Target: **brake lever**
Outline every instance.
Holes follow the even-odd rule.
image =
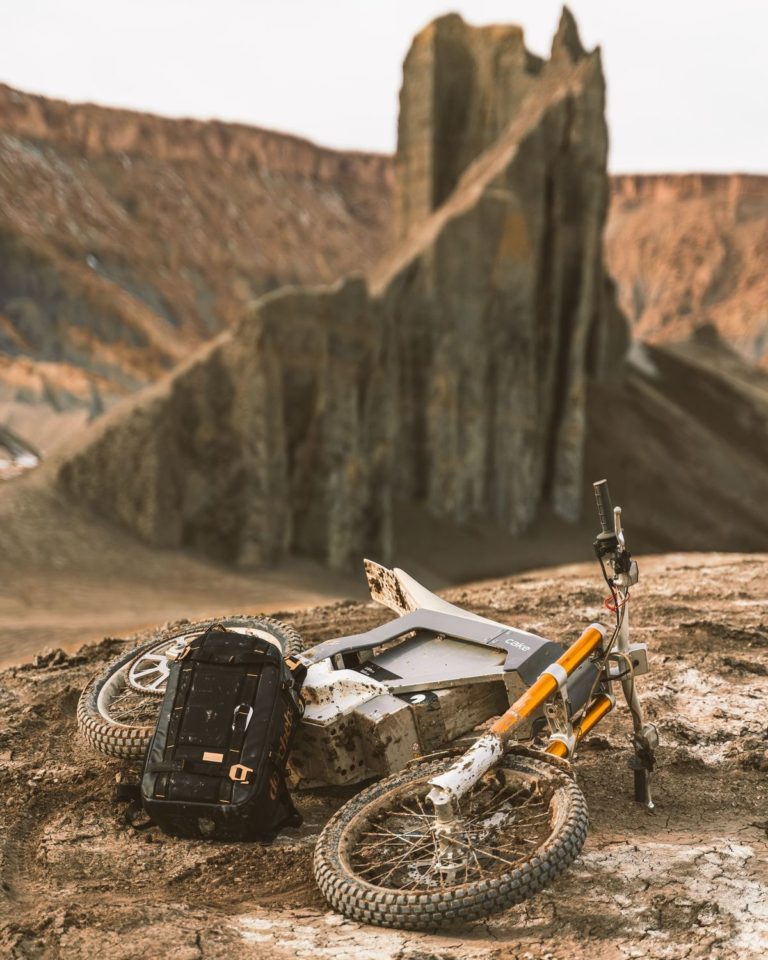
[[[625,542],[622,525],[622,509],[620,506],[616,506],[613,511],[614,517],[614,529],[615,535],[619,544],[622,549],[625,549]]]

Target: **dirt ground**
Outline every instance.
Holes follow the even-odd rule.
[[[116,778],[127,767],[92,754],[75,734],[75,704],[85,680],[136,637],[103,640],[72,655],[54,652],[0,674],[0,954],[13,958],[207,958],[327,958],[331,960],[446,960],[457,957],[526,960],[661,958],[761,958],[768,955],[768,598],[768,556],[702,554],[641,558],[641,580],[632,598],[633,631],[652,651],[652,673],[639,681],[646,704],[662,735],[653,816],[632,802],[626,710],[616,710],[581,748],[575,769],[590,806],[591,833],[581,857],[553,886],[530,901],[482,923],[426,935],[364,927],[330,912],[314,887],[310,872],[314,836],[350,791],[313,791],[297,796],[306,823],[271,845],[218,845],[170,839],[110,800]],[[590,563],[451,590],[446,596],[479,612],[566,642],[588,622],[606,616],[598,571]],[[371,605],[342,603],[284,615],[311,641],[362,629],[389,616]]]

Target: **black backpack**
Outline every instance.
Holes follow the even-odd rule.
[[[156,729],[147,751],[141,783],[141,801],[149,817],[169,834],[185,837],[228,840],[272,840],[283,826],[300,826],[301,818],[293,805],[286,784],[285,766],[293,735],[301,714],[300,690],[306,669],[296,661],[285,659],[277,646],[262,638],[232,631],[217,625],[191,640],[181,657],[172,662]]]

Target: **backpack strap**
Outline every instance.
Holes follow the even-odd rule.
[[[307,673],[307,666],[298,659],[291,656],[286,656],[283,658],[286,666],[290,671],[294,686],[299,687],[303,684]]]
[[[226,767],[226,777],[222,781],[219,792],[219,800],[223,803],[231,802],[235,783],[247,783],[254,770],[240,763],[245,736],[253,715],[253,705],[263,673],[263,666],[261,671],[247,673],[241,686],[240,697],[241,702],[233,714],[232,730],[224,764],[222,766]]]
[[[211,631],[217,629],[217,625],[212,625],[203,633],[194,636],[174,662],[179,662],[179,672],[167,729],[166,741],[162,761],[146,764],[147,772],[161,774],[155,779],[154,796],[160,798],[166,794],[169,773],[179,770],[178,762],[174,760],[175,747],[191,684],[193,665],[189,660],[191,654],[200,648]]]

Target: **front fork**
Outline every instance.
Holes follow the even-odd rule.
[[[634,784],[635,800],[644,804],[649,811],[655,809],[649,787],[655,763],[654,753],[658,745],[658,734],[654,725],[645,722],[635,683],[636,672],[647,672],[647,652],[644,644],[631,645],[629,637],[629,590],[639,579],[638,566],[626,547],[620,506],[613,508],[606,480],[593,484],[601,527],[594,544],[595,552],[611,585],[614,596],[620,606],[620,619],[615,651],[605,666],[606,676],[609,688],[615,680],[619,681],[632,716],[633,728],[632,742],[635,754],[629,763],[634,772]],[[612,570],[613,576],[608,578],[606,565]],[[611,670],[616,660],[617,670]],[[642,669],[637,671],[642,661]]]
[[[614,682],[620,683],[632,716],[634,756],[629,763],[634,772],[635,800],[644,804],[650,812],[654,809],[650,788],[658,737],[655,725],[646,722],[635,686],[635,670],[642,665],[642,672],[648,669],[645,644],[630,645],[628,600],[630,587],[638,581],[638,567],[626,547],[620,507],[613,508],[605,480],[593,484],[602,528],[593,546],[604,570],[609,566],[613,575],[608,579],[618,608],[619,621],[615,649],[606,656],[604,628],[595,623],[553,664],[546,668],[535,682],[456,763],[430,781],[429,798],[435,810],[435,825],[447,873],[458,855],[456,833],[459,826],[454,805],[503,755],[516,729],[544,706],[551,733],[547,753],[570,758],[578,741],[612,709],[615,700],[610,692],[603,692],[592,700],[575,729],[571,726],[567,683],[569,676],[586,660],[596,654],[601,657],[605,673],[603,679],[609,691]]]
[[[568,678],[580,665],[604,645],[606,631],[600,624],[593,624],[585,630],[579,639],[554,663],[545,668],[531,687],[526,690],[491,727],[487,733],[481,737],[447,770],[430,781],[431,790],[428,796],[434,807],[436,816],[436,829],[446,854],[452,855],[452,834],[458,826],[454,803],[467,792],[504,754],[508,743],[517,729],[534,715],[551,698],[565,690]],[[557,745],[570,753],[561,740]]]
[[[516,729],[554,696],[565,693],[568,678],[579,665],[604,646],[605,629],[594,623],[555,663],[545,669],[536,681],[456,763],[430,781],[431,790],[429,796],[436,814],[435,826],[448,873],[457,852],[452,836],[460,826],[455,813],[455,802],[469,790],[483,775],[501,759]],[[649,811],[654,809],[650,791],[650,781],[655,761],[654,754],[658,739],[655,727],[645,722],[634,682],[634,658],[644,646],[632,647],[629,641],[629,616],[626,604],[631,578],[628,574],[623,583],[617,578],[615,585],[623,603],[622,618],[616,643],[619,662],[623,667],[612,680],[608,663],[606,665],[608,686],[616,680],[620,682],[632,716],[634,756],[630,763],[634,773],[636,800],[643,803]],[[566,737],[554,734],[546,752],[563,757],[571,756],[576,743],[612,709],[616,699],[609,693],[602,693],[592,701],[576,728]]]

